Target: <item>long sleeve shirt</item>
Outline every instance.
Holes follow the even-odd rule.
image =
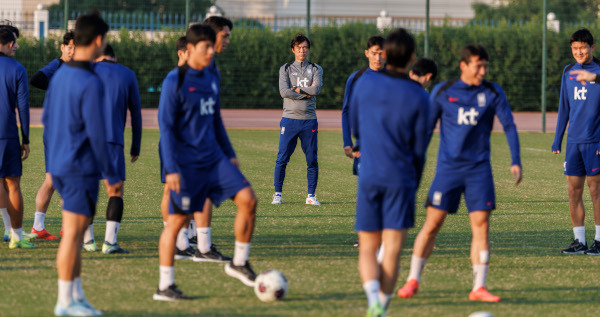
[[[494,116],[497,116],[503,126],[511,153],[512,165],[521,165],[518,134],[513,119],[512,113],[504,92],[500,86],[494,83],[485,82],[478,86],[471,86],[459,80],[442,90],[446,82],[439,83],[431,93],[431,107],[429,125],[430,136],[438,120],[440,120],[440,142],[438,158],[438,168],[442,166],[467,171],[473,166],[490,160],[490,136],[493,126]]]
[[[19,135],[17,126],[16,111],[18,109],[21,128],[22,144],[29,144],[29,126],[30,122],[29,103],[29,93],[27,79],[27,75],[24,67],[18,62],[2,53],[0,53],[0,68],[2,71],[0,75],[0,139],[14,139],[19,140]]]
[[[103,81],[105,96],[104,110],[108,133],[107,138],[108,142],[124,146],[124,131],[126,120],[127,110],[129,110],[131,116],[132,136],[132,142],[130,154],[137,157],[140,153],[142,129],[141,104],[139,90],[136,77],[133,71],[122,65],[109,61],[103,61],[98,63],[94,64],[94,71]]]
[[[319,95],[323,84],[323,70],[319,65],[313,64],[307,61],[301,62],[295,61],[291,64],[287,64],[282,66],[279,71],[279,88],[280,94],[283,99],[283,117],[292,119],[305,120],[317,119],[316,112],[316,96]],[[300,88],[300,93],[293,91],[296,88]]]
[[[350,124],[349,115],[350,114],[349,107],[350,96],[351,96],[353,89],[353,83],[355,83],[357,74],[362,70],[358,70],[350,75],[346,83],[344,96],[342,110],[342,125],[343,145],[344,147],[349,146],[353,146]],[[363,74],[375,71],[368,67],[364,70]]]
[[[58,69],[64,62],[60,59],[55,59],[47,65],[41,69],[34,73],[30,80],[30,84],[35,87],[44,90],[48,90],[49,83],[55,73]]]
[[[108,145],[104,109],[104,89],[101,79],[94,73],[91,63],[72,61],[62,66],[55,74],[46,94],[42,119],[44,126],[44,140],[47,147],[47,155],[48,173],[57,176],[84,176],[101,178],[103,173],[111,185],[121,181],[111,159]],[[63,83],[77,83],[77,85],[67,85]]]
[[[220,82],[221,76],[215,61],[214,58],[211,64],[208,69],[210,71],[217,77],[217,81],[219,92],[218,100],[217,105],[215,116],[215,129],[217,139],[225,155],[229,158],[235,158],[236,154],[234,150],[225,128],[221,115],[221,104],[220,100],[221,84]]]

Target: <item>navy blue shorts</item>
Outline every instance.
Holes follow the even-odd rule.
[[[360,158],[355,157],[353,160],[353,175],[357,175],[358,176],[359,169],[360,165]]]
[[[430,206],[456,214],[459,204],[463,192],[468,212],[483,210],[490,210],[495,209],[495,192],[491,165],[486,162],[467,171],[457,171],[451,168],[438,167],[429,191],[426,206]]]
[[[18,177],[22,176],[21,146],[19,140],[15,139],[0,139],[0,178],[9,177]]]
[[[60,194],[63,200],[63,210],[90,217],[94,216],[96,212],[96,205],[98,197],[99,181],[98,177],[74,176],[58,176],[52,175],[53,186]]]
[[[189,214],[198,211],[202,211],[205,202],[207,198],[211,199],[212,203],[218,206],[224,201],[235,196],[241,190],[251,185],[236,166],[231,163],[227,158],[223,158],[222,160],[208,167],[202,168],[196,168],[182,167],[180,177],[181,182],[180,187],[180,195],[171,190],[170,195],[169,214]]]
[[[45,173],[48,173],[48,158],[47,147],[45,143],[45,142],[43,143],[44,149],[44,157],[45,169]]]
[[[356,219],[355,230],[371,232],[386,229],[391,229],[400,230],[414,227],[415,211],[415,200],[416,190],[413,188],[406,188],[400,187],[394,188],[387,186],[364,184],[359,183],[357,196]]]
[[[564,166],[564,174],[571,176],[593,176],[600,173],[600,155],[596,155],[596,151],[598,150],[598,143],[584,143],[580,144],[567,142]]]
[[[121,145],[113,143],[109,143],[109,156],[111,159],[112,163],[115,167],[120,180],[125,181],[126,179],[126,172],[124,152],[124,147]],[[103,175],[103,178],[106,179],[105,175]]]
[[[161,183],[163,183],[163,185],[166,181],[166,175],[165,170],[163,164],[162,153],[160,149],[160,141],[159,144],[159,152],[158,150],[160,167],[161,179]]]

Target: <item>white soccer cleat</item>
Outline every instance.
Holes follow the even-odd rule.
[[[278,205],[282,204],[282,195],[280,194],[275,194],[274,193],[273,198],[272,204],[274,205]]]
[[[308,195],[308,197],[306,199],[306,204],[309,205],[313,205],[320,206],[321,204],[317,199],[316,195]]]

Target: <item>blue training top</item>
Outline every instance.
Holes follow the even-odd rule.
[[[2,71],[0,75],[0,139],[14,139],[19,140],[19,136],[16,121],[16,110],[18,107],[22,139],[22,144],[29,144],[29,125],[30,121],[29,106],[29,94],[27,78],[27,74],[24,67],[18,62],[2,53],[0,53],[0,68]]]
[[[48,173],[57,176],[82,176],[102,178],[101,172],[106,176],[110,184],[118,183],[120,179],[110,157],[107,139],[107,135],[104,111],[104,89],[101,79],[94,73],[91,62],[83,62],[71,61],[62,66],[55,74],[47,90],[42,119],[44,126],[44,140],[47,147],[47,157]],[[78,83],[75,85],[67,85],[63,83]]]
[[[221,100],[220,102],[221,82],[221,76],[215,61],[215,58],[207,69],[210,71],[217,77],[217,81],[219,92],[217,105],[218,112],[217,110],[215,114],[218,118],[215,119],[215,131],[218,142],[227,158],[235,158],[236,154],[232,145],[229,138],[223,123],[220,110]]]
[[[552,151],[557,151],[561,150],[561,145],[567,124],[569,123],[567,142],[574,143],[596,143],[600,142],[600,83],[588,82],[585,86],[575,80],[577,76],[569,74],[568,67],[571,70],[579,70],[583,69],[596,74],[600,74],[600,67],[596,60],[586,64],[582,64],[576,63],[566,66],[561,81],[561,90],[559,102],[559,110],[555,138],[552,147]]]
[[[94,72],[101,78],[104,85],[105,101],[104,111],[106,120],[108,136],[107,137],[108,142],[124,146],[124,131],[127,114],[127,109],[129,109],[131,117],[132,135],[132,142],[130,154],[136,156],[140,154],[141,137],[142,133],[141,102],[136,76],[133,71],[124,66],[107,60],[94,64]]]
[[[417,82],[410,80],[405,73],[393,73],[386,70],[381,72],[372,72],[366,73],[356,82],[349,104],[351,115],[351,123],[353,135],[361,143],[361,164],[359,176],[359,183],[397,187],[417,188],[422,174],[428,142],[427,122],[429,109],[428,104],[428,95]]]
[[[220,121],[219,110],[219,93],[217,80],[218,78],[210,69],[196,70],[186,65],[181,68],[171,71],[164,80],[162,85],[158,116],[161,137],[160,149],[166,173],[181,173],[181,166],[203,168],[211,165],[226,157],[217,139],[216,132],[217,120]],[[185,74],[181,83],[179,78],[184,70]]]
[[[348,104],[352,93],[355,80],[355,78],[360,71],[362,70],[358,70],[349,76],[346,83],[343,103],[342,112],[342,130],[344,147],[349,146],[353,146],[353,142],[352,142],[350,125],[349,114],[350,113]],[[361,76],[365,74],[371,72],[375,72],[369,66],[363,71]]]
[[[431,135],[439,118],[441,122],[440,133],[440,144],[438,158],[438,168],[442,166],[464,171],[469,171],[473,166],[483,162],[489,162],[490,156],[490,136],[493,126],[495,114],[503,126],[511,153],[512,165],[521,165],[519,142],[516,126],[513,121],[512,113],[504,92],[499,85],[485,81],[480,86],[471,86],[460,80],[455,81],[438,83],[431,93],[431,107],[429,125]]]

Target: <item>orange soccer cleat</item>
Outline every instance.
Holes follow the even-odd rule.
[[[469,300],[473,301],[492,302],[500,302],[501,298],[498,296],[493,295],[487,291],[485,287],[481,286],[476,290],[470,292],[469,296]]]
[[[54,240],[59,239],[59,238],[51,234],[45,229],[38,231],[32,228],[31,231],[32,234],[36,234],[38,235],[37,239],[41,239]]]
[[[406,298],[410,298],[416,294],[418,290],[419,284],[419,282],[415,279],[409,279],[401,289],[399,289],[397,293],[399,297]]]

